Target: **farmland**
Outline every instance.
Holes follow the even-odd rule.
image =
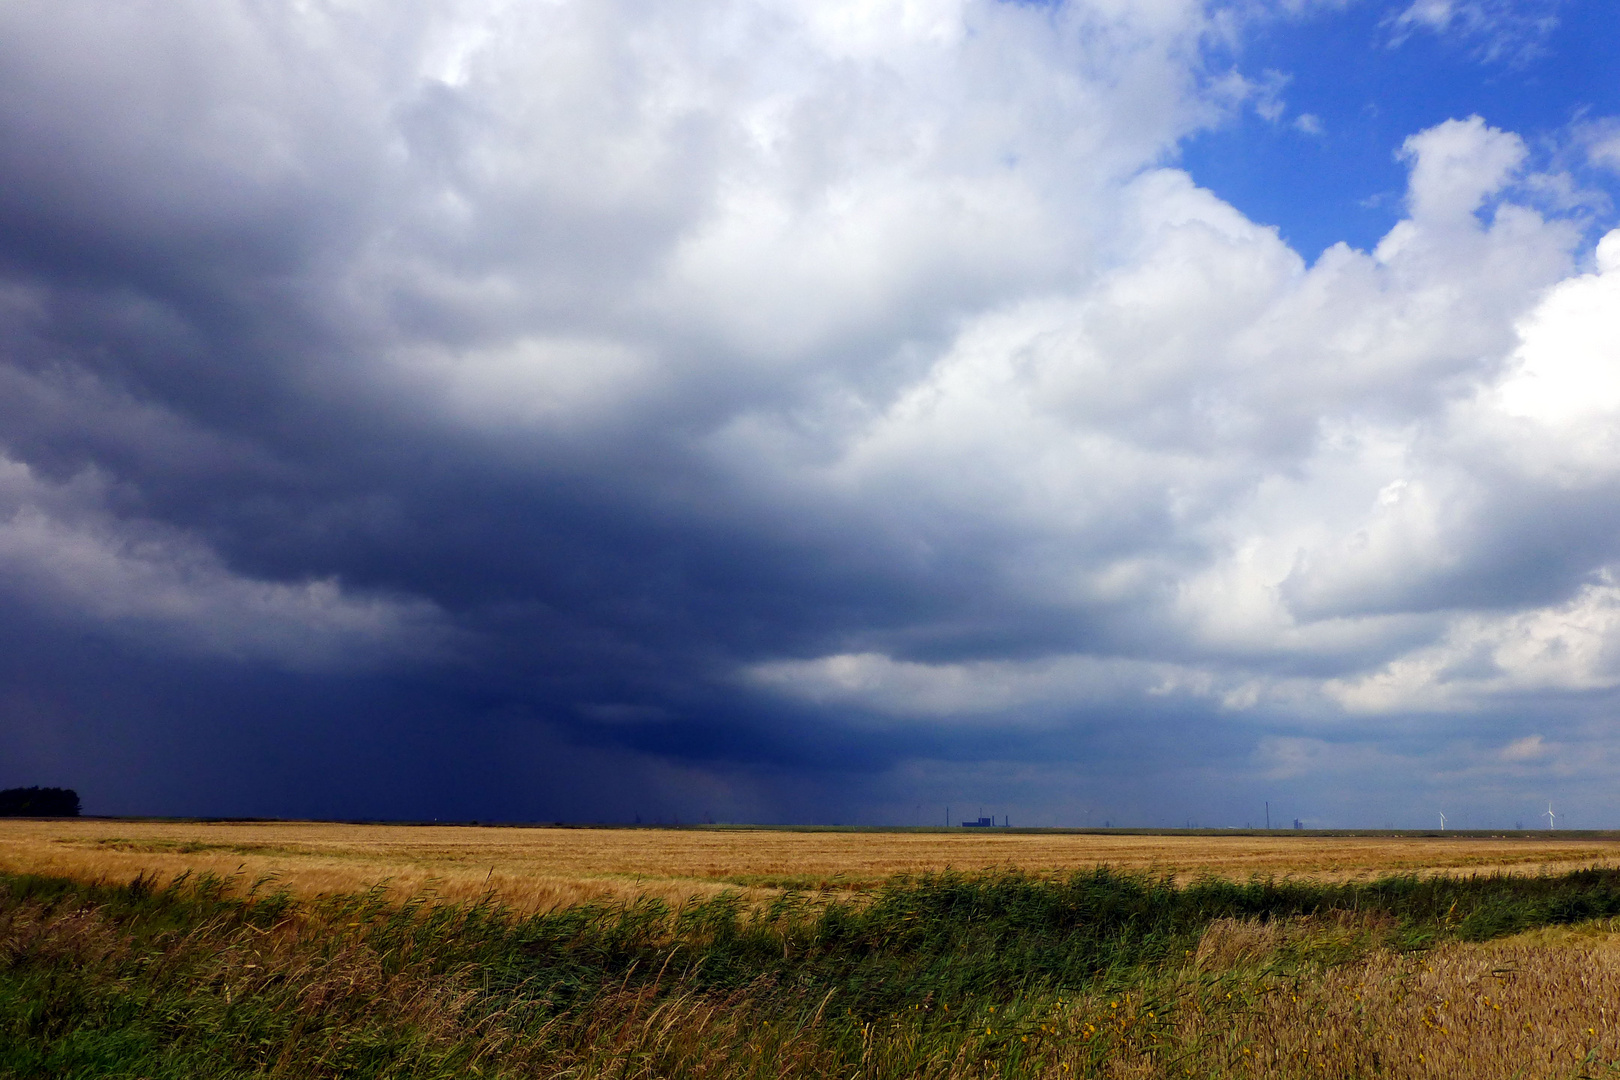
[[[1556,872],[1598,865],[1620,865],[1620,837],[1571,834],[1325,836],[1307,833],[1184,834],[1072,833],[1029,831],[523,828],[272,823],[213,823],[95,820],[29,821],[0,819],[0,870],[59,875],[85,881],[127,881],[141,873],[167,878],[189,870],[250,882],[266,877],[298,896],[360,891],[385,882],[400,897],[425,893],[464,901],[491,893],[506,905],[529,913],[578,902],[652,896],[671,902],[740,890],[750,898],[767,898],[786,890],[860,893],[900,874],[1018,870],[1033,874],[1059,874],[1101,866],[1191,881],[1208,874],[1234,879],[1282,875],[1322,882],[1363,881],[1394,874],[1427,873]]]
[[[90,821],[0,823],[0,1077],[687,1077],[1044,1078],[1587,1077],[1620,1071],[1620,872],[1608,837],[1246,836],[697,830],[504,829]]]

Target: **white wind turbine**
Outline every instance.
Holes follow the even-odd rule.
[[[1444,813],[1440,811],[1439,815],[1440,821],[1440,830],[1445,832],[1445,827],[1446,817]]]
[[[1549,806],[1548,810],[1545,814],[1549,819],[1549,830],[1553,830],[1555,818],[1552,805],[1549,801]]]

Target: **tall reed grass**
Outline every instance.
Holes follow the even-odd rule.
[[[675,906],[651,899],[519,917],[495,903],[391,902],[382,890],[312,901],[243,892],[217,876],[100,887],[41,877],[0,877],[0,1077],[52,1077],[849,1076],[878,1077],[1419,1075],[1438,1050],[1394,1033],[1413,1018],[1412,996],[1380,991],[1422,984],[1417,959],[1443,955],[1461,973],[1475,943],[1530,929],[1620,916],[1620,871],[1594,870],[1556,877],[1394,878],[1363,885],[1207,880],[1179,888],[1167,880],[1096,870],[1053,881],[1014,873],[893,879],[867,901],[823,903],[790,894],[760,906],[729,896]],[[1549,1065],[1591,1068],[1614,1057],[1606,1013],[1580,1045],[1580,1062],[1553,1050]],[[1572,1035],[1543,1017],[1547,1039],[1513,1042],[1524,1055]],[[1333,1046],[1345,1071],[1323,1073]]]

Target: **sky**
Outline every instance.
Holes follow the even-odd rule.
[[[431,820],[929,825],[993,814],[1020,825],[1405,827],[1537,827],[1620,827],[1620,85],[1620,7],[1602,0],[705,0],[692,1],[25,0],[0,6],[0,786],[72,786],[88,813]]]

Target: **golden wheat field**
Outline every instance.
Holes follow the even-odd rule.
[[[517,910],[540,911],[584,900],[650,895],[673,901],[734,890],[761,897],[783,890],[862,890],[894,874],[1015,868],[1037,874],[1104,866],[1192,879],[1205,875],[1301,877],[1319,880],[1363,880],[1394,873],[1556,872],[1596,865],[1620,865],[1620,839],[1498,837],[1124,834],[804,831],[730,828],[658,829],[357,825],[294,822],[210,823],[84,819],[0,821],[0,870],[122,882],[144,873],[166,879],[188,870],[236,877],[245,888],[265,878],[297,895],[348,892],[384,885],[400,895],[428,892],[456,900],[491,893]]]

